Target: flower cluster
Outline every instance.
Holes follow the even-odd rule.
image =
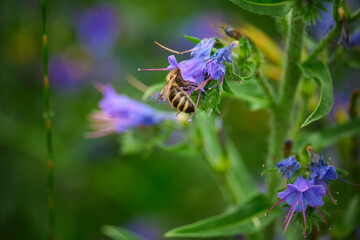
[[[225,62],[232,63],[231,55],[231,51],[239,44],[238,41],[234,41],[229,45],[223,48],[219,49],[213,54],[211,56],[211,52],[214,46],[215,42],[215,38],[205,38],[198,43],[193,49],[180,53],[164,47],[159,44],[162,47],[170,51],[175,52],[180,54],[191,51],[190,59],[179,62],[177,62],[176,58],[173,54],[168,57],[168,61],[170,65],[166,68],[152,69],[137,69],[140,71],[165,70],[171,71],[176,68],[180,69],[181,75],[184,81],[188,82],[193,88],[188,92],[190,96],[193,91],[199,90],[199,94],[197,102],[195,107],[195,111],[198,104],[201,92],[204,91],[203,87],[211,80],[220,80],[218,84],[221,84],[221,92],[222,90],[222,86],[225,74]]]
[[[167,119],[175,119],[170,114],[166,113],[160,112],[142,103],[131,99],[124,95],[118,95],[111,85],[104,85],[101,90],[103,94],[103,99],[99,102],[101,111],[96,111],[90,115],[91,126],[94,131],[88,134],[88,137],[93,138],[100,137],[114,133],[122,133],[127,130],[134,127],[151,126],[162,122]]]
[[[295,212],[302,213],[304,221],[304,236],[306,233],[306,216],[305,212],[308,207],[315,209],[329,228],[327,221],[320,211],[318,207],[324,205],[322,198],[328,193],[336,205],[336,203],[327,187],[328,183],[328,180],[337,180],[337,173],[334,167],[330,165],[320,156],[311,152],[310,156],[311,160],[311,164],[308,168],[312,171],[310,179],[306,179],[301,175],[299,175],[293,184],[290,183],[286,185],[286,189],[277,195],[280,199],[277,203],[270,208],[266,215],[277,205],[283,201],[291,207],[285,219],[283,226],[283,234],[284,234]],[[285,178],[285,181],[290,180],[293,176],[296,170],[300,169],[300,163],[296,161],[295,156],[291,156],[281,161],[276,165],[282,173]]]

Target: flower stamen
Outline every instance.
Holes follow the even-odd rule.
[[[316,206],[312,200],[305,191],[304,193],[309,201],[313,204],[313,206],[322,218],[326,224],[328,229],[330,229],[328,224],[325,218]]]

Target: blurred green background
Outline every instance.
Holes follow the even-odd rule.
[[[85,139],[83,134],[89,130],[87,116],[97,105],[102,95],[94,89],[94,82],[112,83],[119,92],[137,99],[141,99],[142,93],[125,80],[126,75],[131,74],[146,85],[164,81],[165,72],[137,72],[138,68],[166,67],[169,53],[153,44],[154,39],[175,50],[185,50],[194,46],[182,36],[186,34],[202,38],[219,34],[218,30],[209,26],[224,23],[237,26],[244,20],[256,26],[273,38],[283,47],[284,43],[276,29],[274,20],[268,17],[256,16],[237,7],[229,1],[188,0],[182,1],[159,0],[155,1],[138,0],[102,1],[74,1],[65,0],[48,2],[48,32],[51,93],[51,108],[53,112],[54,157],[55,165],[56,231],[59,239],[76,240],[108,239],[100,232],[103,225],[119,225],[130,229],[150,240],[163,239],[163,233],[174,227],[186,224],[222,212],[226,206],[211,170],[199,153],[167,153],[157,149],[147,158],[139,156],[122,156],[119,151],[118,136],[114,135],[98,139]],[[0,93],[0,239],[45,239],[46,230],[45,137],[43,117],[43,96],[41,70],[41,31],[40,2],[17,0],[2,5],[3,27],[4,34],[0,41],[2,47]],[[247,166],[261,187],[263,179],[260,175],[267,149],[268,116],[265,110],[250,112],[241,101],[225,98],[221,104],[221,113],[228,136],[235,142]],[[359,71],[346,69],[346,76],[359,75]],[[170,110],[166,104],[157,105],[148,102],[159,109]],[[337,83],[340,89],[347,89],[345,84]]]

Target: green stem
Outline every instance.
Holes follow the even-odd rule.
[[[259,76],[255,78],[257,79],[257,80],[264,92],[270,102],[270,106],[273,107],[275,104],[275,99],[273,90],[268,81],[267,82],[264,76]]]
[[[289,135],[291,123],[290,122],[293,107],[297,89],[300,81],[301,73],[299,66],[303,44],[304,27],[305,25],[300,9],[294,8],[291,14],[291,19],[289,25],[286,48],[286,56],[284,76],[281,82],[279,94],[279,100],[276,106],[273,110],[271,126],[272,126],[271,130],[267,163],[267,167],[273,167],[277,161],[281,160],[281,149],[283,143]],[[269,174],[267,181],[268,187],[268,192],[269,196],[273,197],[275,192],[277,175],[273,174]]]
[[[42,29],[42,60],[43,74],[44,96],[44,116],[45,120],[46,142],[46,147],[47,153],[46,157],[47,187],[47,196],[48,218],[48,226],[47,235],[49,240],[55,239],[55,220],[54,197],[53,170],[53,152],[52,133],[52,129],[50,107],[50,91],[49,87],[48,66],[48,56],[47,33],[47,13],[46,0],[41,0]]]
[[[313,52],[309,55],[305,62],[305,63],[308,62],[312,61],[327,47],[329,43],[333,42],[339,35],[341,32],[341,24],[336,24],[334,28],[327,34],[317,46]],[[349,24],[353,23],[356,19],[360,18],[360,9],[359,9],[353,13],[350,18],[351,19],[347,19],[348,24]]]

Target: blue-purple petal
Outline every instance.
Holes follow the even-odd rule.
[[[116,132],[121,133],[132,127],[145,126],[150,126],[161,122],[172,117],[168,114],[159,112],[152,108],[146,105],[122,95],[117,94],[111,85],[105,85],[103,89],[103,93],[104,97],[99,103],[100,109],[110,117],[114,119],[115,123]]]
[[[194,58],[209,58],[211,53],[211,51],[215,43],[215,39],[213,38],[206,38],[202,40],[201,41],[201,42],[197,44],[194,48],[196,49],[191,52],[191,57]]]
[[[353,46],[359,46],[360,44],[360,28],[358,29],[351,35],[350,40],[350,45]]]
[[[206,65],[206,61],[204,59],[200,58],[191,58],[193,59],[186,60],[179,63],[178,66],[181,72],[181,74],[184,80],[194,84],[198,84],[204,81],[205,77],[205,73],[204,69]]]
[[[310,188],[310,189],[306,191],[305,198],[303,199],[307,199],[309,202],[308,201],[309,206],[313,207],[317,206],[316,207],[324,205],[324,203],[322,199],[326,194],[326,193],[325,189],[321,186],[319,185],[317,185]]]
[[[233,42],[229,45],[223,48],[217,50],[211,57],[211,58],[215,60],[219,63],[224,61],[231,62],[232,62],[231,56],[231,52],[237,45],[238,47],[238,42],[236,41],[234,42]]]
[[[298,161],[296,161],[294,156],[291,156],[287,158],[282,160],[278,163],[277,163],[276,167],[278,167],[280,172],[282,172],[283,176],[289,179],[294,175],[294,172],[300,168],[300,165]]]
[[[168,58],[168,61],[170,65],[166,68],[170,70],[170,71],[176,68],[178,68],[178,64],[176,59],[174,55],[170,55]]]
[[[211,77],[216,80],[220,79],[224,76],[225,72],[225,68],[224,64],[220,64],[215,61],[212,61],[208,62],[206,70]]]
[[[319,185],[315,185],[309,180],[305,179],[301,176],[299,176],[296,181],[292,184],[287,184],[287,188],[285,191],[278,193],[278,197],[282,199],[286,198],[285,201],[288,205],[293,206],[294,204],[298,204],[295,207],[295,211],[302,212],[303,209],[301,200],[303,200],[304,210],[309,206],[314,207],[321,206],[324,204],[322,198],[326,195],[326,191],[323,187]],[[294,201],[297,199],[297,202]]]

